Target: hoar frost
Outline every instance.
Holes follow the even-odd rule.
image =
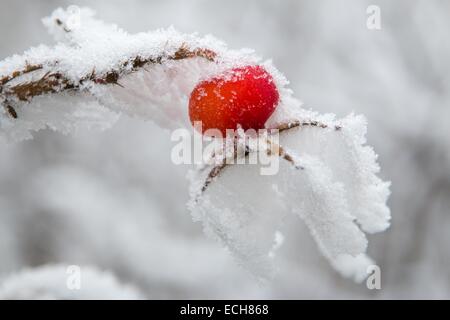
[[[203,164],[203,169],[193,169],[190,174],[192,200],[189,204],[194,220],[202,222],[206,233],[219,241],[233,254],[237,261],[261,279],[270,278],[274,271],[274,262],[277,258],[276,250],[287,240],[280,231],[287,215],[296,215],[304,221],[323,255],[339,273],[360,282],[366,277],[366,268],[374,262],[366,255],[367,243],[366,233],[381,232],[389,226],[390,212],[386,204],[389,193],[389,184],[376,177],[379,170],[374,150],[366,144],[366,121],[362,116],[350,115],[340,120],[331,114],[321,115],[303,108],[287,86],[288,82],[269,60],[264,62],[250,50],[230,50],[221,42],[210,36],[200,37],[196,34],[181,34],[172,28],[131,35],[114,25],[109,25],[95,19],[93,11],[84,8],[79,10],[58,10],[42,21],[58,42],[53,48],[42,45],[0,62],[0,140],[14,142],[31,138],[33,132],[47,128],[67,134],[88,128],[107,129],[123,114],[152,121],[162,128],[173,130],[182,127],[191,128],[187,110],[189,94],[198,82],[229,69],[241,66],[261,64],[273,77],[280,95],[280,102],[275,112],[266,123],[266,128],[276,128],[295,121],[299,124],[280,133],[280,144],[288,152],[296,166],[281,160],[278,175],[262,176],[258,165],[244,165],[229,166],[202,192],[207,164]]]
[[[53,300],[57,299],[72,300],[115,299],[119,299],[130,300],[143,298],[142,294],[135,288],[129,285],[121,284],[112,273],[99,270],[96,268],[85,266],[82,267],[57,264],[55,265],[46,265],[35,268],[25,269],[17,273],[8,276],[0,285],[0,300],[30,300]],[[71,288],[71,267],[76,267],[80,274],[78,282],[76,287]]]

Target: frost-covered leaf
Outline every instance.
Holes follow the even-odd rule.
[[[305,125],[283,131],[280,136],[280,143],[294,158],[297,168],[287,161],[281,161],[279,173],[263,177],[260,173],[260,165],[228,165],[201,196],[198,190],[205,178],[205,170],[191,174],[193,200],[191,206],[194,217],[202,221],[207,232],[220,239],[222,243],[230,249],[243,265],[260,277],[270,277],[272,270],[271,250],[275,234],[282,224],[284,216],[289,213],[297,215],[305,222],[323,254],[335,269],[344,275],[359,281],[366,275],[366,269],[370,258],[365,256],[367,241],[364,232],[377,232],[385,230],[389,225],[390,213],[386,203],[389,192],[389,184],[380,180],[376,175],[379,170],[374,152],[365,143],[366,123],[362,117],[351,115],[338,121],[329,115],[321,116],[307,111],[297,115],[307,123],[318,123],[322,125]]]
[[[342,183],[347,200],[348,210],[351,215],[356,218],[363,231],[373,233],[385,230],[389,225],[390,213],[386,203],[389,193],[389,183],[384,182],[375,175],[379,172],[379,166],[376,161],[377,157],[372,148],[366,145],[366,120],[361,116],[350,115],[336,123],[342,128],[337,131],[329,128],[321,130],[312,128],[298,128],[287,131],[281,136],[281,143],[287,148],[297,150],[300,155],[304,153],[318,158],[329,167],[332,175],[336,181]]]

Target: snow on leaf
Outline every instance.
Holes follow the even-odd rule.
[[[348,210],[356,219],[363,231],[371,233],[383,231],[389,226],[390,213],[386,203],[389,193],[389,183],[384,182],[375,175],[379,172],[379,167],[376,161],[377,157],[372,148],[365,145],[366,121],[362,116],[350,115],[340,121],[335,122],[342,128],[337,131],[328,129],[322,130],[316,130],[312,128],[298,128],[287,131],[281,138],[281,142],[285,147],[300,150],[300,154],[306,152],[310,155],[317,157],[329,167],[336,180],[342,183],[347,195]]]

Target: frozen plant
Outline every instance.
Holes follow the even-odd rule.
[[[0,102],[2,106],[0,117],[0,139],[13,142],[31,138],[33,131],[49,128],[66,134],[86,128],[106,129],[112,125],[121,114],[153,121],[162,128],[171,130],[181,127],[191,128],[188,113],[188,100],[195,87],[203,81],[219,78],[231,70],[264,69],[262,75],[273,84],[276,92],[264,92],[268,97],[277,102],[276,108],[267,113],[268,119],[263,124],[266,129],[276,129],[280,134],[279,144],[273,144],[270,139],[265,140],[265,150],[245,150],[243,158],[255,152],[266,152],[268,156],[281,158],[279,173],[272,176],[261,176],[258,165],[235,166],[227,164],[226,155],[217,163],[205,163],[193,169],[190,175],[192,199],[189,204],[194,220],[201,221],[207,234],[217,239],[230,250],[240,264],[252,271],[258,278],[265,279],[272,275],[274,258],[283,238],[280,231],[285,215],[293,213],[305,222],[322,253],[335,269],[343,275],[361,281],[366,275],[366,267],[374,262],[366,255],[367,241],[365,234],[383,231],[389,226],[390,212],[386,204],[389,193],[389,183],[381,181],[376,175],[379,171],[375,153],[366,143],[366,120],[361,116],[351,115],[337,120],[333,114],[321,115],[303,108],[287,86],[288,82],[270,61],[263,61],[250,50],[230,50],[221,42],[210,36],[200,37],[196,34],[186,35],[171,29],[131,35],[114,25],[109,25],[95,19],[92,10],[72,7],[67,10],[58,9],[42,21],[59,43],[52,47],[42,45],[0,62]]]

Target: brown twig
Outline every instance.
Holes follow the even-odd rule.
[[[13,72],[13,73],[0,79],[0,93],[2,96],[1,104],[6,108],[8,112],[13,118],[17,118],[17,114],[10,102],[14,100],[25,101],[29,101],[33,98],[44,94],[55,93],[70,90],[80,90],[82,84],[88,81],[103,85],[114,84],[119,85],[118,80],[123,76],[139,70],[149,64],[161,64],[168,60],[180,60],[198,57],[203,58],[209,61],[214,61],[217,55],[216,53],[208,49],[200,48],[190,49],[184,44],[173,54],[168,56],[150,57],[147,58],[138,56],[123,63],[118,69],[107,72],[103,74],[97,75],[95,69],[89,74],[81,78],[78,82],[74,82],[69,79],[62,73],[58,71],[48,72],[43,76],[37,80],[30,81],[10,86],[6,86],[10,81],[31,72],[43,69],[43,65],[28,65],[22,70]]]
[[[26,65],[24,69],[22,70],[15,71],[10,75],[0,78],[0,93],[1,91],[2,86],[6,85],[8,82],[18,77],[28,73],[42,69],[42,65],[29,65],[27,62]]]

